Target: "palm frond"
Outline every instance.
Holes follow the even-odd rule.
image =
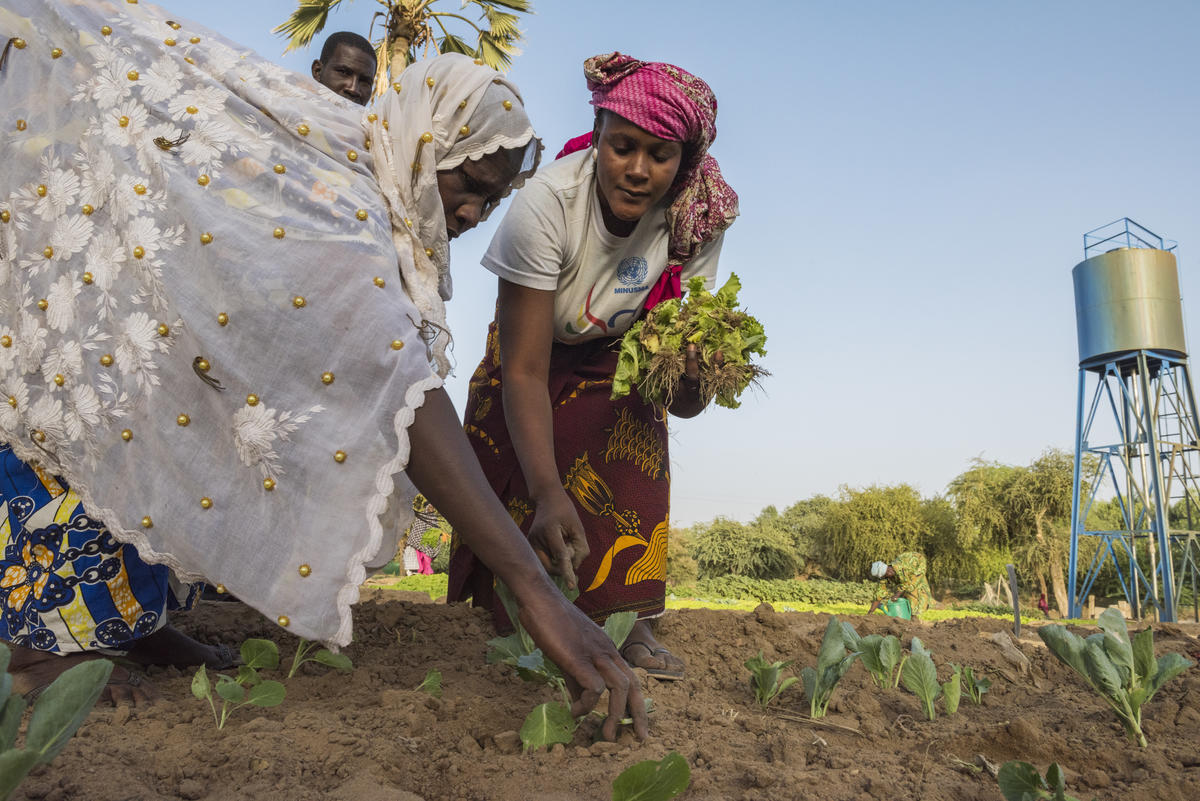
[[[283,53],[308,46],[316,35],[323,29],[330,13],[343,0],[300,0],[298,7],[287,20],[275,28],[273,32],[289,38],[289,42]]]
[[[518,28],[518,16],[484,5],[484,15],[488,23],[489,29],[493,36],[505,39],[514,42],[522,39],[522,31]]]
[[[487,65],[500,71],[505,71],[511,66],[512,57],[519,54],[520,50],[507,42],[498,39],[485,32],[479,38],[479,56]]]
[[[375,45],[377,65],[373,88],[372,98],[377,98],[390,88],[389,76],[390,58],[390,48],[385,38]]]
[[[532,8],[532,3],[527,0],[469,0],[480,6],[500,6],[521,13],[535,13]]]
[[[453,34],[447,32],[445,36],[438,42],[439,51],[442,53],[459,53],[474,57],[476,56],[476,50],[468,45],[463,39]]]

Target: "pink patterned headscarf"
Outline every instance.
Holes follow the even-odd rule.
[[[701,79],[674,65],[655,62],[644,62],[616,52],[588,58],[583,65],[594,108],[608,110],[632,122],[658,138],[684,143],[684,159],[671,190],[674,198],[666,214],[669,233],[667,267],[658,285],[652,289],[645,308],[651,308],[661,300],[681,296],[680,275],[683,267],[702,247],[731,225],[738,214],[738,198],[733,189],[723,180],[717,161],[706,152],[716,136],[717,101],[710,87]],[[571,140],[560,156],[590,144],[590,137]]]

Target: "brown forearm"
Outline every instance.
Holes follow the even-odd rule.
[[[528,543],[490,487],[465,436],[451,401],[443,389],[427,392],[423,406],[416,411],[415,420],[408,430],[411,444],[411,454],[406,471],[410,479],[451,524],[467,546],[521,598],[527,592],[549,581]]]
[[[504,379],[503,398],[505,417],[528,490],[535,503],[549,494],[563,490],[554,454],[552,413],[545,378],[518,374],[506,374]]]
[[[525,288],[500,279],[498,293],[498,330],[504,386],[502,390],[505,418],[528,489],[535,503],[563,489],[555,460],[553,423],[550,398],[547,386],[553,338],[554,293]]]

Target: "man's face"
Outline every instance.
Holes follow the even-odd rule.
[[[346,44],[339,44],[326,63],[316,59],[312,65],[312,77],[336,93],[350,99],[360,105],[365,105],[370,97],[376,66],[375,60],[360,49]]]

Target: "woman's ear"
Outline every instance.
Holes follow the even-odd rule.
[[[598,147],[600,135],[606,113],[606,109],[597,109],[595,115],[592,137],[592,147]]]

